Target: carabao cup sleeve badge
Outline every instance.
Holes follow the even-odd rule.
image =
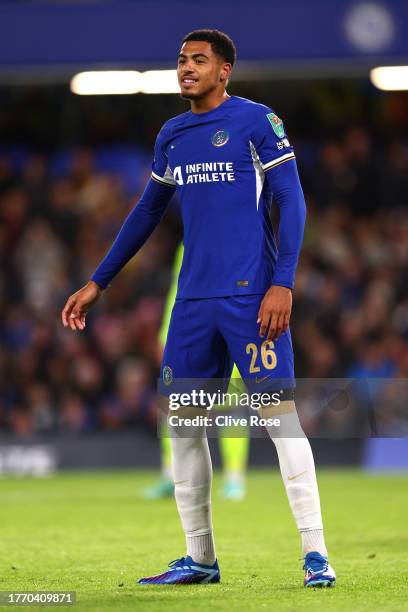
[[[283,138],[285,135],[284,127],[283,125],[283,121],[274,113],[272,112],[266,115],[275,133],[278,138]]]

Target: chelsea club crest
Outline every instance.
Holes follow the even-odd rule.
[[[214,134],[211,139],[212,144],[217,147],[219,147],[224,145],[228,142],[229,138],[229,133],[225,130],[219,130],[214,133]]]
[[[164,366],[162,374],[164,384],[167,386],[168,386],[172,383],[173,379],[173,374],[172,369],[168,366]]]

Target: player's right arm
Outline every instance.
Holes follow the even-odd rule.
[[[85,316],[88,311],[99,299],[103,291],[115,276],[143,245],[160,221],[174,193],[175,183],[168,165],[165,149],[165,131],[162,129],[156,141],[152,175],[139,201],[129,214],[122,226],[109,251],[85,286],[69,297],[61,314],[62,322],[65,327],[69,327],[73,330],[82,330],[85,326]]]

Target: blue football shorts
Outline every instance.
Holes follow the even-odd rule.
[[[161,367],[159,387],[160,394],[168,395],[176,391],[189,391],[189,387],[194,388],[200,380],[204,386],[208,381],[215,380],[224,385],[222,391],[226,391],[235,362],[248,390],[252,392],[275,391],[289,391],[288,399],[292,398],[295,385],[293,348],[289,329],[280,336],[278,340],[268,341],[259,336],[258,312],[263,295],[256,294],[215,298],[191,299],[176,299],[172,313]]]

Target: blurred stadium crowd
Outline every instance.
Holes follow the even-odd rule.
[[[165,296],[170,282],[172,258],[182,233],[176,203],[172,204],[164,220],[141,251],[116,278],[88,319],[84,334],[63,329],[59,313],[68,296],[85,283],[108,248],[135,198],[118,174],[98,167],[96,151],[78,148],[69,154],[65,172],[54,172],[51,160],[41,154],[28,154],[17,166],[7,153],[0,155],[0,284],[1,306],[0,335],[0,429],[13,432],[20,437],[29,437],[36,432],[81,432],[155,426],[155,387],[161,353],[157,338]],[[340,139],[297,142],[296,151],[308,207],[308,220],[296,284],[292,327],[297,377],[408,377],[408,149],[404,141],[394,140],[383,148],[364,128],[349,128]],[[148,159],[138,170],[141,185],[149,176]]]

